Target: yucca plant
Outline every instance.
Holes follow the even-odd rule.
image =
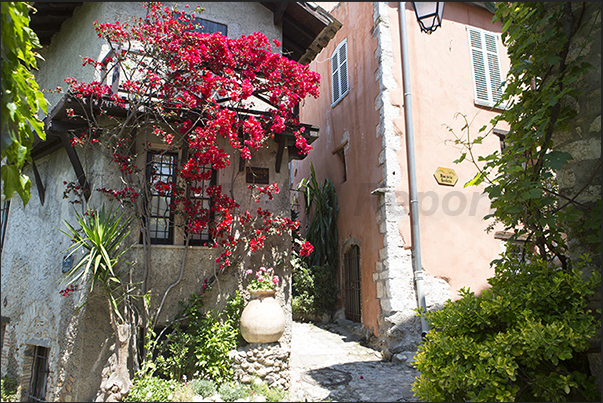
[[[133,308],[130,303],[131,283],[123,284],[116,271],[116,267],[121,261],[121,257],[130,248],[124,247],[124,242],[130,232],[129,228],[134,218],[130,217],[124,218],[124,212],[120,214],[111,207],[107,213],[103,204],[100,210],[88,209],[83,216],[76,212],[79,230],[64,220],[69,232],[61,231],[72,239],[73,245],[67,250],[71,250],[70,256],[79,250],[84,250],[84,256],[61,278],[69,287],[78,281],[89,282],[89,297],[96,286],[101,286],[107,298],[109,306],[110,321],[116,338],[115,354],[117,363],[116,376],[121,379],[122,388],[121,392],[123,396],[127,396],[132,385],[128,365],[128,359],[132,345],[131,340],[135,337]],[[87,300],[78,308],[78,310],[86,304]],[[119,305],[124,311],[120,313]]]
[[[99,211],[88,208],[84,215],[75,212],[80,229],[76,228],[64,220],[69,232],[60,231],[72,239],[73,245],[69,248],[71,256],[80,250],[84,249],[84,256],[62,277],[62,281],[67,287],[79,281],[90,281],[90,294],[98,284],[107,295],[112,313],[117,315],[120,323],[124,323],[124,318],[119,311],[115,292],[123,285],[116,271],[116,266],[122,256],[129,248],[124,248],[124,242],[130,231],[129,227],[134,218],[130,217],[124,218],[124,213],[120,214],[111,207],[107,213],[104,204]]]

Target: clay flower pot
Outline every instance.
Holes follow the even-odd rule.
[[[250,343],[269,343],[278,341],[284,332],[285,326],[285,319],[283,311],[275,296],[276,290],[250,290],[251,299],[241,314],[240,325],[241,334],[246,341]]]

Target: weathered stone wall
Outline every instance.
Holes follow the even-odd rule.
[[[66,230],[63,221],[75,222],[75,208],[63,200],[64,181],[75,181],[75,174],[64,151],[59,151],[36,162],[45,191],[45,204],[41,204],[37,188],[32,185],[32,196],[25,209],[19,199],[14,199],[11,203],[2,260],[2,300],[6,299],[6,306],[2,307],[3,316],[9,317],[11,321],[6,330],[12,342],[7,348],[8,355],[6,373],[18,379],[26,392],[27,388],[26,376],[31,370],[26,361],[26,352],[36,345],[50,348],[48,384],[61,387],[70,381],[67,372],[73,364],[72,374],[77,374],[79,354],[66,354],[82,341],[78,323],[86,309],[76,314],[74,307],[86,294],[85,290],[77,290],[68,298],[60,296],[59,291],[66,287],[59,282],[62,275],[62,261],[71,242],[58,229]],[[53,388],[49,387],[47,391],[47,400],[58,399]],[[99,161],[89,163],[89,169],[98,171]],[[33,178],[30,166],[24,172]],[[81,156],[86,157],[87,153],[83,152]],[[76,395],[70,395],[74,401]]]
[[[92,401],[99,389],[103,369],[113,351],[115,342],[109,320],[106,302],[99,294],[77,313],[74,308],[89,295],[82,286],[67,298],[59,296],[62,262],[70,243],[68,237],[58,231],[65,228],[63,219],[75,225],[75,209],[63,198],[64,182],[76,181],[76,176],[64,149],[36,161],[46,195],[45,204],[41,205],[36,186],[32,185],[32,198],[25,208],[17,198],[11,204],[2,259],[1,300],[7,300],[1,315],[11,318],[7,327],[2,372],[18,379],[25,390],[31,368],[25,354],[35,345],[50,347],[46,400],[52,401]],[[130,22],[133,17],[143,16],[146,11],[140,3],[105,2],[101,3],[85,3],[74,10],[73,16],[64,23],[49,45],[40,52],[46,61],[40,61],[36,77],[41,89],[54,89],[57,85],[66,88],[63,78],[73,77],[80,81],[98,80],[98,72],[82,67],[80,56],[102,59],[109,51],[108,45],[94,33],[93,22]],[[201,4],[205,9],[202,18],[228,25],[228,36],[233,37],[263,31],[269,39],[282,39],[281,26],[274,26],[272,12],[258,3],[211,3],[189,3],[189,11]],[[200,289],[204,279],[214,273],[215,250],[205,247],[191,247],[188,252],[182,282],[168,294],[160,320],[165,324],[175,314],[179,300]],[[150,276],[153,289],[152,303],[154,308],[158,306],[165,291],[179,273],[184,247],[176,246],[154,247],[152,256],[154,268]],[[277,143],[269,142],[268,149],[257,155],[254,165],[270,168],[270,181],[279,183],[281,194],[273,200],[260,205],[278,214],[289,214],[287,152],[280,173],[273,174]],[[108,160],[78,148],[78,154],[92,189],[112,186],[116,180],[116,174]],[[239,165],[233,162],[231,170],[224,171],[218,181],[235,198],[246,198],[249,193],[244,175],[233,171]],[[274,265],[278,275],[283,278],[279,296],[288,321],[285,338],[291,335],[290,288],[290,269],[287,260],[280,266]],[[225,300],[225,296],[241,286],[243,279],[234,272],[213,289],[215,304]],[[267,265],[274,261],[276,248],[290,243],[268,242],[265,255],[250,261],[250,265]],[[134,247],[128,258],[139,263],[142,258],[142,249]],[[47,94],[50,112],[61,97],[57,94]],[[94,192],[89,204],[99,206],[102,200]],[[257,208],[253,201],[248,200],[241,204]],[[33,178],[33,171],[28,167],[24,172]],[[184,9],[184,3],[179,3],[179,8]]]
[[[375,100],[375,107],[380,117],[376,136],[382,140],[382,150],[379,156],[379,161],[384,178],[374,193],[379,201],[377,216],[380,231],[384,236],[384,246],[380,251],[373,279],[377,286],[377,297],[380,301],[381,313],[378,318],[379,330],[379,346],[387,357],[406,351],[413,351],[421,340],[420,321],[413,309],[417,307],[417,300],[409,239],[403,239],[399,221],[406,220],[409,213],[406,206],[400,202],[396,189],[402,178],[401,172],[405,172],[407,168],[401,166],[399,154],[402,149],[402,134],[395,121],[402,112],[400,106],[392,101],[401,90],[395,79],[396,69],[400,67],[395,62],[393,49],[400,46],[394,41],[393,35],[399,35],[396,30],[392,29],[391,14],[387,3],[374,2],[374,28],[373,35],[379,40],[375,54],[379,59],[379,68],[375,74],[376,81],[380,83],[381,92]],[[444,280],[438,279],[424,272],[423,277],[427,308],[431,310],[442,306],[444,302],[452,297],[450,287]]]
[[[571,154],[573,158],[558,172],[557,178],[561,194],[589,208],[596,208],[596,202],[601,200],[601,7],[600,3],[572,3],[572,10],[575,15],[584,15],[584,20],[575,38],[569,56],[570,60],[579,55],[583,56],[594,68],[574,85],[583,92],[577,98],[567,100],[577,111],[577,117],[570,123],[567,131],[558,131],[553,135],[554,148]],[[588,253],[592,259],[590,270],[601,272],[601,253],[600,244],[590,245],[570,233],[567,238],[572,260],[577,260],[583,253]],[[599,331],[597,337],[592,340],[589,355],[591,371],[597,378],[599,389],[601,385],[601,336]],[[601,307],[601,286],[589,306],[594,312]],[[586,10],[582,11],[582,5],[586,5]],[[599,322],[601,317],[595,314]]]
[[[231,352],[229,356],[235,373],[235,380],[239,381],[244,384],[251,384],[255,378],[262,380],[268,387],[281,387],[288,390],[290,383],[290,363],[289,365],[291,351],[290,346],[282,345],[278,342],[272,343],[252,343]]]

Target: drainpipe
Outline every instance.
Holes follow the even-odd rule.
[[[405,2],[399,2],[399,15],[401,46],[401,56],[403,80],[404,102],[407,159],[409,182],[410,205],[411,219],[411,235],[414,277],[418,306],[422,312],[426,312],[426,305],[423,284],[423,273],[421,261],[421,252],[419,226],[419,221],[416,178],[413,130],[412,107],[408,57],[407,34],[405,12]],[[429,326],[425,318],[421,317],[421,324],[422,336],[424,337],[429,330]]]

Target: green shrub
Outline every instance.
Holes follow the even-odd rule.
[[[189,297],[188,304],[184,306],[166,337],[157,346],[158,356],[156,357],[157,371],[167,377],[180,381],[184,378],[207,377],[219,384],[233,380],[233,370],[228,355],[230,351],[236,348],[240,332],[239,327],[240,316],[244,303],[242,298],[237,291],[235,296],[229,299],[225,308],[222,312],[210,311],[203,314],[201,296],[193,294]]]
[[[292,279],[292,292],[293,296],[292,301],[292,314],[295,319],[304,319],[318,314],[315,305],[314,282],[314,278],[306,265],[301,265],[293,270]]]
[[[226,402],[234,402],[235,400],[244,398],[249,395],[247,388],[239,383],[233,383],[230,382],[221,384],[218,388],[218,392],[223,400]]]
[[[292,307],[292,314],[297,319],[307,319],[333,312],[337,299],[338,291],[336,284],[336,275],[331,266],[327,265],[313,267],[310,269],[303,263],[298,265],[293,271],[293,277],[292,288],[293,292]]]
[[[0,378],[1,400],[3,402],[15,402],[17,398],[17,394],[18,386],[17,381],[12,378],[8,376],[3,376],[5,377]]]
[[[191,402],[195,394],[191,383],[184,383],[178,385],[174,392],[173,402]]]
[[[217,393],[217,388],[215,382],[211,380],[207,379],[194,379],[191,383],[194,393],[205,398],[212,396]]]
[[[422,373],[413,386],[414,393],[423,401],[600,401],[600,396],[594,385],[594,378],[590,374],[586,353],[590,340],[600,328],[600,322],[586,306],[600,281],[600,276],[596,272],[590,277],[583,276],[578,269],[564,270],[552,267],[543,261],[520,262],[508,255],[505,260],[500,261],[494,277],[489,280],[491,287],[477,296],[465,289],[461,290],[461,299],[447,303],[440,311],[428,312],[425,316],[432,326],[425,343],[419,346],[413,365]]]
[[[168,380],[153,376],[143,376],[145,377],[135,379],[132,387],[128,395],[124,400],[127,402],[169,402],[174,401],[174,394],[179,385],[179,383],[175,380]]]
[[[265,397],[267,402],[282,402],[287,400],[288,396],[288,392],[280,387],[269,388],[264,382],[252,382],[250,386],[251,391],[257,395],[261,395]]]

